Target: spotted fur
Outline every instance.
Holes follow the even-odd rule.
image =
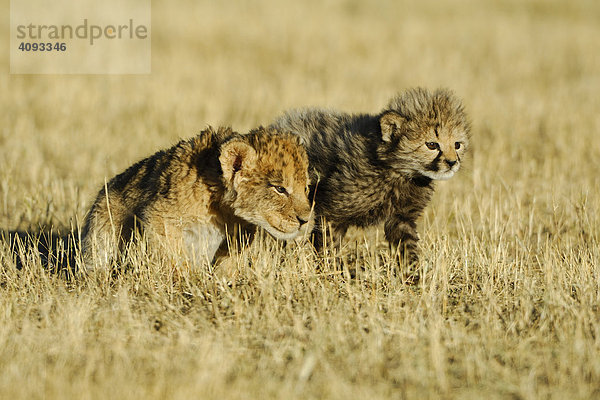
[[[416,221],[430,200],[434,190],[433,180],[450,178],[460,167],[463,156],[469,145],[470,125],[461,102],[450,90],[440,89],[432,92],[416,87],[391,99],[387,107],[379,114],[349,114],[337,111],[312,108],[288,111],[278,118],[271,126],[295,133],[301,137],[308,153],[312,178],[311,195],[315,202],[316,216],[325,218],[332,226],[335,240],[339,241],[350,226],[365,227],[383,222],[386,239],[394,246],[400,245],[401,254],[409,264],[418,262],[417,245],[418,238]],[[314,241],[319,248],[323,241],[322,228]]]

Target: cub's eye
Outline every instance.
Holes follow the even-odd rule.
[[[287,190],[284,187],[276,185],[272,185],[272,186],[276,192],[278,192],[280,194],[287,194]]]
[[[457,150],[461,148],[461,143],[459,142],[455,142],[455,149]]]
[[[439,149],[439,144],[436,142],[427,142],[425,143],[427,147],[427,148],[431,150],[435,150]]]

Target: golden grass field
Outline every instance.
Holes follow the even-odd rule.
[[[127,267],[115,276],[69,279],[45,271],[36,250],[20,248],[23,268],[17,271],[14,254],[5,240],[0,247],[0,399],[195,399],[375,399],[379,398],[544,399],[588,399],[600,397],[600,22],[600,4],[596,1],[522,0],[475,1],[310,1],[293,3],[265,0],[249,2],[153,2],[151,75],[8,75],[8,50],[1,51],[0,102],[0,229],[8,231],[68,230],[79,224],[104,181],[141,158],[198,132],[207,125],[230,125],[241,131],[267,123],[287,108],[310,105],[377,113],[395,93],[412,86],[449,87],[462,97],[473,122],[472,154],[467,166],[453,179],[438,184],[434,198],[420,222],[422,263],[426,274],[418,286],[405,286],[387,273],[382,230],[354,231],[343,251],[359,256],[348,264],[318,259],[305,247],[283,246],[271,238],[262,238],[236,256],[238,279],[232,287],[212,279],[208,271],[173,274],[152,253],[132,252]],[[2,19],[2,39],[8,44],[8,17]],[[358,269],[357,278],[349,278],[349,269]],[[8,2],[3,2],[2,15],[8,15]]]

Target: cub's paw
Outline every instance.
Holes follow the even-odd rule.
[[[392,251],[391,255],[390,266],[392,274],[398,279],[400,279],[404,284],[411,285],[417,285],[419,282],[421,277],[422,269],[419,262],[418,255],[414,252],[404,252]]]

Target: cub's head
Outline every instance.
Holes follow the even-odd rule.
[[[313,217],[308,196],[308,160],[305,150],[295,135],[266,129],[261,127],[245,135],[237,135],[222,145],[219,159],[222,167],[224,184],[235,215],[264,229],[276,238],[290,240],[311,231],[313,226]]]
[[[390,163],[392,167],[408,174],[443,180],[451,178],[459,169],[464,155],[469,145],[470,125],[461,102],[450,90],[439,89],[432,93],[422,88],[415,88],[407,91],[391,100],[386,111],[380,114],[380,121],[382,140],[380,151],[383,159]]]

